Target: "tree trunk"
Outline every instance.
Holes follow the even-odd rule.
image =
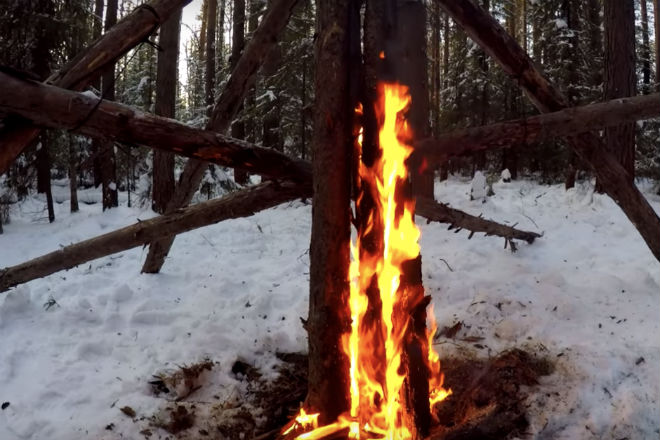
[[[245,0],[234,0],[232,23],[232,51],[230,59],[231,68],[234,69],[240,57],[245,45],[245,11],[246,5]],[[233,138],[245,139],[245,123],[242,119],[231,123],[231,134]],[[234,169],[234,179],[237,184],[244,185],[248,183],[248,174],[243,170]],[[241,109],[244,107],[241,104]]]
[[[641,19],[642,37],[642,41],[640,54],[642,59],[642,77],[643,84],[642,93],[647,94],[650,92],[651,75],[651,69],[649,31],[648,21],[647,0],[640,0]]]
[[[156,30],[160,20],[166,20],[172,12],[192,0],[154,0],[149,3],[150,8],[144,7],[138,7],[109,32],[98,39],[86,50],[82,52],[59,71],[48,78],[48,82],[61,87],[80,91],[107,70],[109,66]],[[25,147],[36,139],[40,130],[28,124],[18,124],[0,132],[0,143],[3,147],[0,157],[0,174],[4,173]]]
[[[69,167],[68,171],[70,195],[70,209],[71,213],[79,212],[79,205],[77,195],[77,181],[78,175],[77,171],[78,159],[77,149],[78,145],[77,140],[71,133],[68,137],[68,159]]]
[[[177,72],[179,44],[180,26],[182,11],[178,10],[162,26],[160,34],[159,43],[161,50],[158,54],[155,107],[155,114],[169,118],[175,118],[176,98],[178,77]],[[152,209],[160,214],[164,213],[168,203],[174,191],[174,155],[169,152],[155,150],[153,159]]]
[[[655,78],[657,91],[660,91],[660,5],[659,7],[660,0],[653,0],[654,17],[655,37],[655,67],[656,65]]]
[[[36,162],[37,164],[37,187],[38,193],[46,194],[48,218],[50,223],[54,222],[55,218],[53,201],[51,187],[51,163],[48,148],[48,134],[44,132],[41,136],[40,145],[37,154]]]
[[[266,13],[243,54],[237,53],[240,57],[236,63],[222,93],[218,99],[207,125],[208,129],[223,133],[227,130],[240,109],[245,96],[255,79],[256,73],[287,23],[297,0],[275,0]],[[197,190],[208,164],[194,160],[186,163],[166,212],[171,212],[188,204]],[[166,237],[150,246],[150,250],[142,270],[148,273],[157,273],[162,266],[175,237]]]
[[[116,161],[114,147],[114,143],[110,141],[101,143],[99,156],[102,190],[102,200],[103,210],[118,206],[117,182],[116,169]],[[105,99],[113,101],[115,98],[115,64],[113,63],[108,67],[106,72],[102,75],[102,95]],[[118,0],[107,0],[107,5],[105,19],[105,31],[107,32],[117,23],[117,12]]]
[[[323,425],[334,421],[349,408],[349,396],[348,360],[341,343],[342,336],[350,326],[350,314],[348,308],[348,284],[350,221],[350,152],[352,147],[351,132],[353,111],[348,97],[349,83],[349,16],[355,8],[354,0],[327,0],[317,2],[315,104],[314,127],[312,145],[313,150],[314,190],[310,252],[310,291],[309,312],[306,328],[308,333],[309,357],[308,391],[305,406],[313,412],[320,412],[319,423]]]
[[[505,33],[497,21],[467,0],[436,0],[470,35],[472,39],[487,51],[501,66],[509,76],[515,79],[526,92],[534,105],[542,112],[557,111],[567,106],[567,100],[543,75],[515,41]],[[660,228],[660,219],[648,202],[640,192],[631,182],[631,177],[613,155],[603,150],[601,140],[593,134],[584,134],[569,138],[569,142],[581,159],[592,167],[607,193],[621,208],[635,226],[656,258],[660,260],[660,236],[657,232]]]
[[[605,16],[605,80],[604,93],[605,99],[613,99],[633,96],[635,92],[635,37],[634,0],[605,0],[604,4]],[[626,180],[633,186],[635,172],[634,168],[635,150],[635,123],[627,123],[605,129],[605,137],[607,149],[612,153],[627,172]],[[605,183],[599,181],[599,186]]]
[[[216,32],[217,10],[217,0],[207,0],[208,7],[207,12],[208,22],[206,36],[206,41],[205,80],[206,112],[207,116],[211,115],[213,104],[215,100],[216,50]]]
[[[578,9],[577,0],[564,0],[562,7],[562,11],[568,28],[571,32],[572,36],[568,39],[568,43],[565,50],[562,51],[562,58],[567,66],[567,96],[570,106],[578,105],[580,99],[579,86],[580,80],[577,69],[582,57],[581,53],[584,53],[580,45],[580,41],[578,37],[581,34],[580,21],[578,14]],[[567,190],[574,187],[576,176],[578,169],[578,159],[574,151],[570,149],[569,154],[570,156],[564,183]]]
[[[271,181],[254,187],[233,193],[225,197],[202,203],[151,219],[142,221],[115,231],[75,244],[67,246],[48,254],[15,266],[0,269],[0,292],[19,284],[49,275],[58,271],[68,269],[88,261],[143,245],[166,234],[177,234],[219,222],[223,220],[250,216],[257,212],[297,198],[309,192],[308,187],[288,182],[275,182]]]

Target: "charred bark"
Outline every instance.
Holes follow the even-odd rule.
[[[0,269],[0,291],[4,291],[13,286],[46,276],[61,270],[69,269],[85,262],[108,255],[143,245],[165,234],[177,234],[215,223],[223,220],[250,216],[257,212],[300,197],[309,189],[296,183],[270,181],[260,185],[233,193],[223,198],[213,200],[182,209],[166,215],[139,222],[116,231],[75,244],[15,266]]]
[[[144,6],[138,7],[104,35],[94,42],[87,50],[83,51],[58,72],[50,76],[46,82],[65,88],[76,90],[81,90],[102,74],[122,56],[154,32],[162,21],[166,20],[171,14],[192,0],[154,0]],[[34,141],[39,133],[39,129],[27,123],[18,123],[0,133],[0,144],[4,147],[0,155],[0,174],[4,173],[15,159],[27,145]]]
[[[479,45],[500,64],[504,71],[522,87],[534,105],[543,113],[561,110],[568,106],[568,101],[546,78],[512,37],[508,35],[495,19],[468,0],[436,0],[447,13],[451,15]],[[599,138],[593,134],[588,133],[569,137],[569,143],[581,159],[592,167],[607,194],[615,201],[634,225],[656,258],[660,261],[660,236],[657,232],[660,228],[660,219],[643,195],[631,182],[631,176],[613,155],[603,149],[603,145]]]

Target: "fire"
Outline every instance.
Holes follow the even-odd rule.
[[[380,124],[378,139],[380,154],[369,168],[360,159],[358,209],[369,199],[363,213],[368,211],[368,219],[359,230],[355,244],[351,243],[350,286],[349,304],[351,317],[350,333],[344,335],[342,343],[350,362],[350,410],[333,423],[322,427],[306,422],[308,416],[303,409],[286,433],[294,429],[309,431],[299,435],[296,439],[319,439],[345,429],[348,438],[364,440],[375,439],[402,440],[414,438],[415,429],[405,395],[406,370],[405,366],[406,348],[416,336],[412,331],[412,315],[425,302],[422,286],[410,286],[402,282],[404,264],[418,258],[420,232],[414,223],[414,200],[404,195],[408,174],[405,162],[412,151],[410,144],[412,133],[403,115],[410,103],[407,86],[385,83],[380,86],[381,95],[376,107],[376,114]],[[443,388],[443,377],[440,371],[439,357],[431,347],[435,326],[433,321],[423,340],[416,340],[427,357],[426,364],[429,375],[429,404],[431,408],[452,392]],[[360,153],[362,145],[362,131],[360,131],[357,148]]]

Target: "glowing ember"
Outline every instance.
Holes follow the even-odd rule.
[[[404,264],[418,257],[420,233],[414,223],[414,200],[403,195],[408,177],[405,161],[413,150],[408,144],[413,136],[402,114],[410,103],[407,87],[396,84],[381,84],[381,96],[376,107],[376,114],[381,123],[378,142],[381,154],[369,168],[360,161],[359,173],[361,194],[357,201],[358,209],[365,200],[364,191],[368,191],[373,205],[368,220],[358,233],[356,243],[351,245],[352,262],[349,269],[350,285],[349,307],[352,321],[350,333],[345,334],[342,341],[343,347],[350,361],[350,411],[331,424],[319,428],[303,410],[284,434],[294,430],[309,431],[299,435],[297,439],[319,439],[345,429],[349,438],[366,440],[373,439],[406,440],[414,437],[413,419],[405,399],[404,386],[407,372],[403,362],[410,339],[417,337],[411,330],[413,312],[424,302],[424,293],[420,286],[410,286],[401,282]],[[436,323],[432,322],[423,340],[416,341],[425,354],[429,378],[429,403],[431,407],[448,396],[452,392],[444,389],[439,360],[431,345]],[[361,246],[366,236],[374,242],[369,246]],[[362,131],[357,140],[361,151]]]

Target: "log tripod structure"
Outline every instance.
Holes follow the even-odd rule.
[[[15,115],[23,118],[17,126],[5,127],[0,135],[0,172],[4,172],[14,159],[35,137],[40,127],[63,128],[94,137],[98,136],[132,145],[137,144],[171,151],[191,158],[165,215],[63,249],[23,264],[0,270],[0,290],[109,254],[162,239],[162,230],[172,237],[179,233],[226,219],[251,215],[258,211],[301,197],[314,197],[315,208],[310,258],[330,264],[329,269],[319,268],[316,278],[329,277],[327,270],[341,269],[348,259],[346,246],[332,246],[315,236],[314,229],[328,209],[324,204],[332,191],[339,190],[343,196],[341,203],[346,204],[351,189],[323,179],[337,151],[318,150],[314,164],[222,135],[236,114],[265,56],[288,20],[296,0],[275,0],[239,62],[216,105],[206,130],[198,130],[172,120],[142,113],[117,103],[104,102],[78,93],[107,66],[144,39],[175,10],[186,4],[186,0],[153,0],[147,7],[139,8],[102,37],[44,85],[0,72],[0,82],[14,84],[0,91],[0,115]],[[529,57],[492,17],[469,0],[435,0],[438,5],[519,84],[542,114],[531,118],[458,131],[433,139],[420,139],[410,164],[425,160],[436,166],[452,157],[519,144],[531,143],[550,136],[565,136],[577,154],[592,168],[608,195],[614,199],[638,230],[655,257],[660,260],[660,220],[638,190],[627,181],[627,174],[591,131],[626,121],[655,117],[660,113],[660,98],[658,94],[569,109],[566,100],[534,65]],[[205,166],[203,160],[268,176],[272,180],[225,197],[186,208],[196,190]],[[472,216],[428,199],[418,199],[416,214],[471,231],[503,236],[508,244],[515,238],[531,242],[540,234],[522,231]],[[345,34],[332,27],[344,22],[343,12],[356,3],[350,0],[334,0],[319,7],[319,36],[317,40],[317,63],[334,64],[336,55],[347,57]],[[326,94],[318,95],[315,129],[318,144],[349,141],[350,130],[338,115],[347,110],[347,99]],[[344,230],[349,219],[347,211],[324,231]],[[155,264],[159,270],[173,238],[166,238]],[[334,82],[348,86],[348,74]],[[88,63],[101,53],[103,64]],[[341,298],[342,283],[336,284],[337,298]],[[334,111],[332,120],[319,109]],[[311,380],[310,386],[318,386],[318,380]],[[14,99],[19,92],[25,101]],[[348,87],[337,87],[332,90],[348,90]],[[109,44],[114,38],[122,44]]]

